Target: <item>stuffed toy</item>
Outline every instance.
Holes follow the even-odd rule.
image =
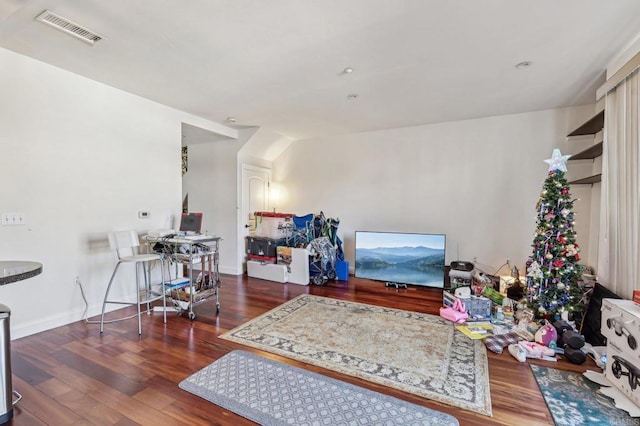
[[[548,347],[556,344],[557,338],[557,333],[556,329],[545,320],[545,324],[538,329],[535,334],[535,342]]]

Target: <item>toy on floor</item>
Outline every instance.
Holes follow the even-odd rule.
[[[465,304],[461,300],[456,298],[456,299],[452,307],[440,307],[440,316],[453,322],[459,324],[464,323],[468,317]]]
[[[574,330],[572,326],[565,320],[558,320],[553,323],[553,325],[556,330],[558,335],[557,346],[569,361],[575,364],[583,364],[586,360],[586,353],[580,349],[585,345],[585,341],[584,337]]]
[[[557,340],[558,335],[555,327],[554,327],[546,321],[538,330],[535,334],[535,342],[548,347],[554,345]]]
[[[556,361],[554,350],[543,345],[533,342],[521,341],[516,344],[512,344],[508,346],[509,353],[520,362],[524,362],[528,358],[542,359],[548,361]]]
[[[522,341],[517,344],[526,350],[528,358],[535,358],[540,359],[551,360],[555,361],[555,351],[548,347],[535,342],[530,342]]]

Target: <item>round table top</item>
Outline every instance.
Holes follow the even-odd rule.
[[[23,280],[36,276],[42,272],[42,264],[38,262],[28,261],[0,261],[0,285],[3,285]]]

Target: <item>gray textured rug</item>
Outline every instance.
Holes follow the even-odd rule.
[[[263,425],[350,425],[371,424],[394,425],[459,425],[453,416],[318,374],[261,357],[245,351],[233,351],[183,381],[178,385],[183,389],[248,419]]]

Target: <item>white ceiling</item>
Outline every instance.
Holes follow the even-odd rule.
[[[640,32],[640,0],[329,0],[1,0],[0,5],[0,46],[104,83],[220,123],[232,115],[241,126],[262,126],[294,140],[324,135],[382,129],[554,108],[594,102],[596,88],[603,82],[606,65]],[[92,47],[33,19],[46,8],[100,34],[104,39]],[[531,60],[529,69],[515,70],[516,63]],[[355,100],[346,99],[352,92],[360,96]],[[342,72],[347,66],[355,70],[348,74]]]

